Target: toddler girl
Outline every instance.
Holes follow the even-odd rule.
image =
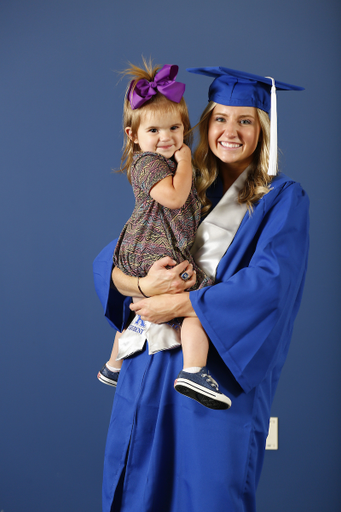
[[[186,104],[183,97],[185,84],[174,81],[178,71],[177,65],[166,65],[161,69],[145,62],[145,70],[134,65],[125,72],[132,77],[125,100],[123,120],[125,139],[125,147],[122,158],[122,170],[126,171],[135,195],[135,205],[133,213],[121,232],[113,257],[114,264],[126,274],[137,277],[137,290],[145,296],[138,279],[145,276],[153,263],[163,257],[169,256],[177,263],[187,260],[192,264],[197,276],[195,290],[214,283],[196,264],[190,252],[201,215],[201,206],[195,189],[190,150],[184,141],[188,142],[190,123]],[[228,409],[231,404],[230,399],[220,392],[217,383],[210,375],[206,367],[209,345],[209,340],[198,318],[187,317],[183,319],[181,329],[181,342],[183,353],[183,370],[179,373],[174,386],[177,391],[196,400],[207,407],[215,409]],[[99,381],[116,387],[122,360],[117,360],[121,333],[117,333],[115,339],[111,357],[98,374]],[[186,272],[181,275],[184,280],[189,276]],[[142,299],[133,298],[134,302]]]

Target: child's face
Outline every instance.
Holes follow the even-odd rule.
[[[181,148],[183,144],[184,128],[181,118],[180,113],[176,111],[156,112],[146,110],[142,117],[136,136],[133,136],[130,128],[126,128],[126,132],[133,141],[139,145],[142,152],[155,152],[160,154],[167,158],[171,158],[177,150]]]

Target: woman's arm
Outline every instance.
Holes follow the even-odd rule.
[[[179,317],[195,317],[197,316],[192,306],[189,296],[189,292],[182,292],[184,293],[172,294],[164,294],[141,300],[137,303],[133,303],[130,305],[130,309],[139,315],[142,320],[146,320],[155,323],[163,323]]]
[[[196,281],[196,274],[192,266],[187,260],[177,265],[170,257],[165,257],[155,262],[150,269],[147,276],[139,279],[139,284],[142,294],[138,288],[138,281],[137,277],[128,276],[115,266],[112,272],[112,281],[119,292],[123,295],[127,296],[142,297],[143,299],[143,294],[148,297],[164,294],[178,294],[192,287]],[[183,281],[180,276],[185,271],[191,276],[189,280]]]
[[[130,313],[129,307],[130,297],[125,297],[118,292],[114,287],[111,287],[111,277],[113,261],[112,257],[117,241],[116,239],[107,245],[94,260],[93,265],[94,282],[97,294],[101,302],[105,316],[110,324],[112,326],[121,331],[126,323]]]
[[[293,325],[301,300],[307,266],[307,259],[309,244],[309,217],[308,212],[309,202],[305,193],[298,184],[288,182],[283,184],[285,178],[278,178],[273,184],[273,189],[263,197],[259,205],[240,227],[233,243],[222,259],[217,269],[216,285],[197,290],[190,293],[191,302],[208,336],[229,369],[246,393],[265,379],[276,366],[277,377],[286,356],[292,332]]]

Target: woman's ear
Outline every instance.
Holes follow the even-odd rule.
[[[138,144],[138,140],[136,136],[134,136],[133,132],[131,127],[126,127],[125,130],[125,132],[128,137],[133,143]]]

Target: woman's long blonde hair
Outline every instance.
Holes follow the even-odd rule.
[[[147,61],[143,58],[144,68],[132,65],[121,73],[131,78],[126,91],[123,110],[123,121],[124,141],[120,172],[126,172],[129,182],[131,182],[131,166],[133,162],[133,154],[141,150],[138,144],[134,143],[128,136],[125,131],[127,127],[131,128],[133,136],[135,136],[140,125],[142,116],[146,113],[160,111],[164,112],[175,111],[179,112],[184,128],[184,143],[189,146],[192,144],[192,137],[191,128],[187,106],[183,96],[179,103],[174,102],[159,93],[155,95],[142,106],[136,109],[132,109],[127,95],[131,82],[133,82],[133,89],[139,80],[144,79],[150,82],[154,81],[155,75],[162,66],[153,66],[151,60]]]
[[[269,154],[270,146],[270,120],[268,114],[260,109],[256,109],[261,128],[261,133],[259,139],[258,145],[255,151],[251,169],[247,179],[243,188],[239,194],[239,203],[246,203],[249,211],[252,211],[254,204],[264,195],[269,192],[269,184],[273,177],[268,175]],[[208,133],[209,121],[216,103],[210,101],[200,118],[199,127],[199,134],[200,138],[199,143],[194,153],[194,166],[198,171],[196,179],[196,186],[199,198],[202,204],[202,213],[207,213],[211,205],[211,203],[205,194],[207,190],[217,177],[219,172],[219,159],[214,155],[209,147],[208,140]]]

